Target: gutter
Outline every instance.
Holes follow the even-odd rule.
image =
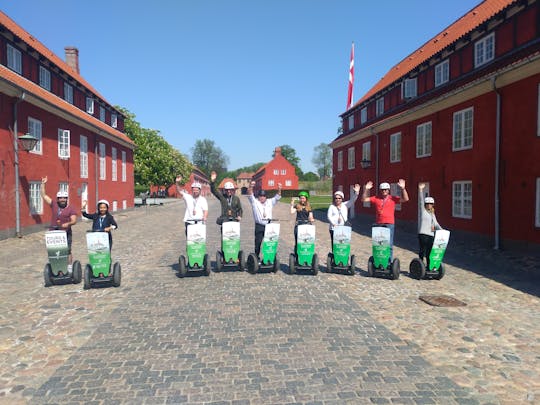
[[[494,183],[494,245],[493,249],[498,250],[500,249],[500,181],[500,153],[501,131],[500,129],[501,125],[501,95],[496,86],[497,74],[491,78],[493,89],[496,95],[496,128],[495,151]]]
[[[23,90],[14,104],[13,117],[14,122],[13,131],[14,158],[15,172],[15,198],[16,220],[16,235],[19,239],[22,237],[21,228],[20,203],[19,180],[19,167],[18,144],[18,105],[26,98],[26,94]]]

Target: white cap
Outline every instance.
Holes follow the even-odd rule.
[[[191,188],[197,188],[202,189],[202,187],[200,183],[198,182],[194,182],[193,184],[192,182]]]
[[[390,190],[390,184],[386,182],[384,182],[380,184],[379,189],[384,190],[382,189],[386,189]]]
[[[103,203],[107,205],[107,208],[109,208],[109,202],[107,200],[103,199],[102,199],[98,201],[97,206],[98,208],[99,206],[99,205]]]
[[[336,191],[335,193],[334,191],[334,196],[338,195],[341,196],[342,200],[344,197],[344,193],[341,191]]]
[[[56,198],[69,198],[69,195],[67,191],[59,191],[58,193],[57,191]]]
[[[433,197],[425,197],[424,202],[426,204],[434,204],[435,202]]]
[[[224,189],[227,190],[234,190],[235,188],[234,184],[232,182],[228,181],[224,184]]]

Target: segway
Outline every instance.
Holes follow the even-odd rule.
[[[93,231],[89,230],[86,234],[87,246],[89,263],[86,265],[84,273],[84,289],[89,289],[93,287],[111,285],[115,287],[119,287],[121,283],[121,267],[118,262],[112,263],[109,241],[109,232]]]
[[[240,248],[240,223],[230,217],[228,220],[223,222],[221,226],[222,235],[221,242],[221,250],[216,251],[216,264],[215,271],[218,272],[225,268],[238,268],[238,270],[243,271],[245,267],[245,259],[243,251]]]
[[[290,254],[289,259],[290,274],[295,274],[297,270],[307,270],[311,271],[313,275],[317,275],[319,270],[319,260],[317,255],[315,252],[315,225],[310,224],[306,221],[298,222],[297,231],[297,243],[296,252]]]
[[[277,254],[278,243],[279,239],[280,225],[279,223],[269,222],[265,227],[264,237],[261,246],[261,251],[262,257],[259,264],[259,259],[255,253],[250,254],[247,259],[247,268],[250,273],[255,274],[262,269],[269,269],[275,273],[279,270],[280,264]]]
[[[430,278],[438,280],[442,279],[444,277],[445,271],[442,261],[448,244],[450,233],[448,230],[436,230],[435,233],[433,246],[429,256],[429,268],[426,268],[426,264],[419,258],[414,258],[409,265],[409,272],[411,277],[418,279]]]
[[[187,228],[187,241],[186,246],[187,258],[181,254],[179,257],[179,267],[178,276],[182,278],[186,276],[189,271],[203,271],[206,276],[210,276],[211,272],[211,264],[207,253],[206,252],[206,225],[201,221],[194,221],[194,223],[189,224]]]
[[[387,277],[393,280],[398,279],[400,275],[400,261],[396,258],[391,262],[390,228],[389,228],[381,224],[377,224],[372,226],[372,255],[368,261],[368,275],[371,277]]]
[[[71,283],[76,284],[81,282],[82,276],[82,270],[80,261],[73,261],[71,273],[68,268],[69,250],[66,231],[62,230],[53,230],[45,232],[45,240],[48,257],[48,262],[44,268],[44,284],[46,288],[56,284],[64,284]]]
[[[347,225],[336,225],[333,230],[333,237],[332,252],[327,255],[327,270],[329,273],[338,272],[344,272],[350,275],[354,275],[356,271],[356,262],[355,255],[350,255],[351,232],[352,228]]]

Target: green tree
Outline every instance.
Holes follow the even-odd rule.
[[[193,164],[208,175],[213,169],[218,173],[226,172],[229,159],[221,149],[215,145],[214,141],[207,139],[202,140],[197,140],[192,150],[192,158]]]
[[[308,173],[304,173],[303,178],[300,180],[304,181],[308,181],[311,182],[320,180],[319,175],[313,172],[306,172]]]
[[[314,148],[314,155],[312,159],[312,163],[314,164],[321,179],[326,179],[330,177],[332,173],[332,150],[330,146],[326,143],[322,143],[315,147]]]

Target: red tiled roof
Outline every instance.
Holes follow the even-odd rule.
[[[98,119],[43,88],[35,83],[12,71],[6,67],[0,64],[0,80],[4,80],[17,86],[23,90],[48,103],[72,115],[79,119],[88,123],[129,144],[134,145],[134,143],[128,136]]]
[[[0,10],[0,24],[4,25],[11,32],[29,46],[48,59],[69,76],[70,76],[83,85],[87,89],[100,99],[106,102],[106,99],[91,86],[84,78],[50,50],[21,27]]]
[[[253,175],[253,173],[243,172],[241,173],[236,177],[239,179],[248,179],[252,177]]]
[[[354,104],[353,108],[362,103],[404,76],[439,52],[479,26],[486,21],[513,3],[517,2],[517,0],[485,0],[480,4],[427,42],[396,65],[390,69],[382,79],[377,83],[358,101]]]

